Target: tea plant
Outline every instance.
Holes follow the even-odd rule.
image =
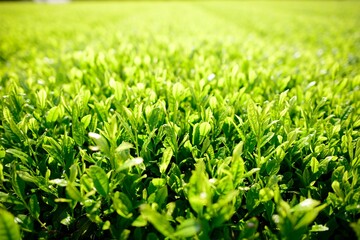
[[[168,2],[74,3],[66,5],[0,4],[0,239],[34,238],[39,239],[299,239],[360,238],[360,131],[360,79],[359,4],[355,2]]]

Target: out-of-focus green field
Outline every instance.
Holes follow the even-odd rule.
[[[0,239],[38,238],[47,239],[269,239],[360,239],[360,14],[360,2],[354,1],[202,1],[156,2],[78,2],[54,5],[26,3],[0,3]]]
[[[223,67],[249,59],[254,60],[251,67],[270,69],[274,71],[293,73],[304,69],[318,75],[323,64],[336,63],[348,67],[347,61],[357,62],[359,54],[359,18],[360,5],[357,1],[345,2],[340,1],[330,2],[246,2],[222,1],[220,2],[171,2],[75,3],[62,5],[10,4],[1,4],[0,15],[0,46],[1,66],[9,70],[14,68],[27,69],[31,61],[26,61],[36,53],[38,65],[47,64],[42,61],[44,57],[53,58],[58,62],[77,51],[92,50],[97,53],[113,50],[118,53],[124,52],[127,57],[133,54],[140,57],[148,55],[169,56],[183,58],[198,49],[204,53],[198,56],[213,55],[206,61],[193,61],[203,67],[211,65],[210,71],[219,71]],[[223,60],[211,52],[223,52]],[[178,51],[184,54],[171,54]],[[65,61],[62,65],[72,64]],[[187,62],[187,58],[178,60]],[[220,60],[225,62],[219,63],[215,63]],[[37,71],[36,75],[42,75]]]

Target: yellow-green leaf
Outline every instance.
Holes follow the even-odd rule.
[[[99,194],[103,196],[104,197],[106,197],[109,191],[109,181],[107,176],[105,172],[102,168],[95,165],[93,165],[88,169],[88,173],[89,175],[92,179],[95,187]]]
[[[0,208],[0,239],[3,240],[17,240],[21,239],[20,230],[19,226],[15,223],[15,220],[13,215],[9,212],[5,210]]]

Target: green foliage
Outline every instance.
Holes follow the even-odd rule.
[[[6,240],[16,240],[21,238],[20,231],[19,227],[15,222],[14,216],[12,214],[5,210],[0,208],[0,238]]]
[[[87,3],[60,5],[0,4],[0,239],[304,239],[355,239],[360,237],[360,131],[360,87],[359,3],[353,2],[285,2],[200,1],[196,2]]]

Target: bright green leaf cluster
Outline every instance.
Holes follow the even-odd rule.
[[[271,1],[262,2],[224,1],[119,2],[49,5],[0,3],[0,239],[293,239],[355,239],[360,237],[360,116],[360,63],[359,20],[360,4],[356,2],[293,2]]]

